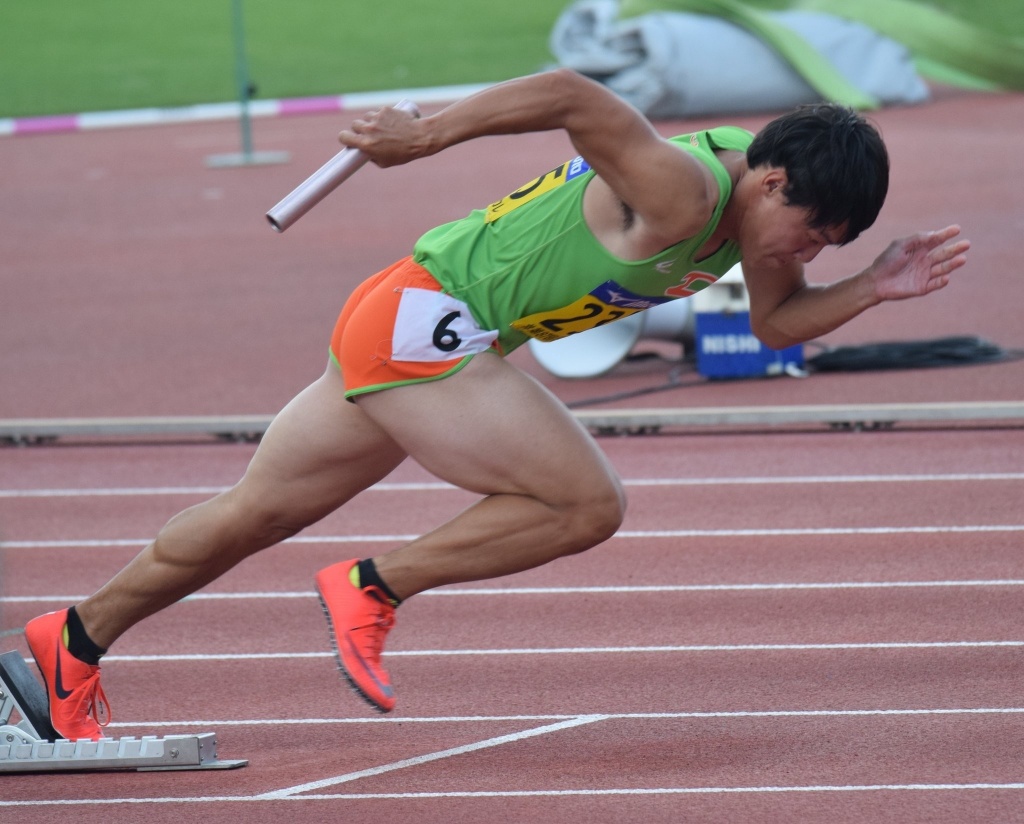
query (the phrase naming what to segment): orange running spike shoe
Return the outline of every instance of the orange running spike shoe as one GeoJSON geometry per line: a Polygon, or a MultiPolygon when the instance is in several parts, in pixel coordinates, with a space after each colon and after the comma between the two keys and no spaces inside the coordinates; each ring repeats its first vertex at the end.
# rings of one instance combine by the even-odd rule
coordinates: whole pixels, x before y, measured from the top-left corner
{"type": "Polygon", "coordinates": [[[109,706],[99,681],[100,667],[87,664],[74,657],[66,648],[63,637],[68,611],[64,609],[32,619],[25,627],[26,640],[47,688],[51,724],[60,736],[70,740],[89,739],[96,741],[104,737],[101,727],[106,726],[110,719],[109,706]]]}
{"type": "Polygon", "coordinates": [[[316,585],[331,633],[340,672],[359,695],[382,713],[393,709],[396,702],[390,679],[380,660],[386,636],[395,623],[394,610],[378,587],[357,588],[351,581],[350,574],[359,561],[351,560],[332,565],[316,573],[316,585]]]}

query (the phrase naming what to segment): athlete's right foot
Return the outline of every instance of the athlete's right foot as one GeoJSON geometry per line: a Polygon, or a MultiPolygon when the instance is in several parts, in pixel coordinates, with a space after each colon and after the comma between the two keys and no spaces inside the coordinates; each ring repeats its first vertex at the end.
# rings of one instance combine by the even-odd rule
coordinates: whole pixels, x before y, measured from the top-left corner
{"type": "Polygon", "coordinates": [[[99,681],[100,667],[88,664],[74,657],[65,646],[64,633],[68,613],[66,609],[44,615],[29,621],[25,628],[26,640],[47,688],[51,724],[59,735],[68,740],[90,739],[96,741],[104,737],[101,727],[110,722],[109,706],[99,681]]]}
{"type": "Polygon", "coordinates": [[[395,707],[395,698],[389,675],[381,664],[380,657],[387,634],[394,624],[394,610],[378,587],[359,588],[353,584],[350,575],[358,561],[352,560],[332,565],[316,573],[316,585],[330,628],[340,671],[357,693],[378,710],[388,712],[395,707]]]}

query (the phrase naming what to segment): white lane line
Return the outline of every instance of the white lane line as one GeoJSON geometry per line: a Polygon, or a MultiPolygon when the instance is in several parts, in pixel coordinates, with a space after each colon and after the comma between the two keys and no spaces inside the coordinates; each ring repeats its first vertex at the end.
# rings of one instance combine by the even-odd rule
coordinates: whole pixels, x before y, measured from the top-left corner
{"type": "MultiPolygon", "coordinates": [[[[0,498],[52,498],[75,497],[125,497],[215,495],[229,490],[231,486],[165,486],[159,487],[60,488],[11,489],[0,489],[0,498]]],[[[380,483],[370,487],[367,491],[385,491],[390,492],[455,490],[459,488],[450,484],[439,482],[380,483]]]]}
{"type": "MultiPolygon", "coordinates": [[[[152,542],[153,538],[132,538],[128,539],[45,540],[41,541],[5,541],[1,544],[4,549],[89,548],[143,547],[152,542]]],[[[314,536],[299,536],[287,539],[284,543],[300,544],[357,543],[406,542],[416,539],[419,535],[395,535],[379,534],[377,535],[314,536]]]]}
{"type": "Polygon", "coordinates": [[[856,475],[759,476],[737,477],[679,478],[655,479],[628,479],[623,482],[628,486],[690,486],[804,484],[858,484],[891,483],[970,482],[995,481],[1013,481],[1024,480],[1024,472],[1010,473],[962,473],[940,474],[898,474],[888,475],[878,474],[856,475]]]}
{"type": "MultiPolygon", "coordinates": [[[[388,658],[412,657],[545,655],[624,654],[727,652],[781,652],[938,649],[1024,648],[1024,641],[1012,640],[993,640],[989,641],[888,642],[796,644],[677,645],[583,647],[394,650],[383,653],[388,658]]],[[[172,662],[203,662],[297,660],[333,658],[333,653],[325,651],[310,652],[250,653],[200,653],[119,655],[113,654],[103,657],[105,663],[172,662]]]]}
{"type": "Polygon", "coordinates": [[[172,804],[248,802],[259,800],[252,796],[183,796],[181,797],[124,797],[85,799],[9,800],[2,800],[3,807],[41,807],[70,805],[77,806],[126,805],[159,804],[172,804]]]}
{"type": "MultiPolygon", "coordinates": [[[[782,537],[860,535],[953,534],[976,534],[1024,531],[1024,524],[995,524],[989,525],[910,526],[902,527],[843,527],[756,529],[708,529],[620,531],[614,535],[613,539],[750,537],[782,537]]],[[[6,541],[1,545],[6,549],[84,548],[105,548],[131,546],[142,547],[151,542],[151,538],[132,539],[90,539],[72,540],[6,541]]],[[[414,534],[379,534],[367,535],[296,536],[283,542],[290,544],[314,544],[408,542],[420,537],[414,534]]]]}
{"type": "MultiPolygon", "coordinates": [[[[778,583],[665,585],[609,586],[492,588],[457,588],[430,590],[420,594],[435,596],[476,596],[552,594],[556,595],[577,594],[631,594],[685,592],[718,592],[885,589],[920,588],[1001,587],[1024,586],[1024,579],[991,579],[987,580],[899,581],[778,583]]],[[[310,598],[316,594],[309,592],[310,598]]]]}
{"type": "MultiPolygon", "coordinates": [[[[705,593],[714,592],[780,592],[791,591],[943,588],[1024,587],[1024,579],[983,579],[978,580],[894,581],[721,584],[545,587],[495,587],[457,588],[430,590],[420,593],[420,597],[452,596],[461,597],[536,595],[617,594],[705,593]]],[[[316,597],[315,591],[256,591],[252,592],[200,592],[185,597],[182,601],[282,600],[309,599],[316,597]]],[[[0,596],[0,603],[76,603],[86,599],[88,594],[62,595],[0,596]]]]}
{"type": "MultiPolygon", "coordinates": [[[[818,484],[852,484],[1013,481],[1024,480],[1024,473],[1006,473],[905,474],[887,475],[876,474],[858,475],[780,476],[630,479],[623,480],[626,486],[644,487],[653,486],[716,486],[793,484],[797,485],[818,484]]],[[[166,486],[154,487],[0,489],[0,498],[30,498],[112,496],[116,497],[147,496],[212,495],[226,491],[229,486],[166,486]]],[[[367,490],[393,492],[455,490],[456,486],[440,481],[419,482],[380,482],[367,490]]]]}
{"type": "Polygon", "coordinates": [[[274,800],[386,773],[503,745],[580,726],[594,723],[605,719],[604,715],[586,715],[559,722],[487,739],[469,744],[430,753],[378,766],[306,783],[261,794],[255,797],[259,800],[274,800]]]}
{"type": "Polygon", "coordinates": [[[214,495],[226,491],[230,487],[222,486],[197,486],[193,487],[121,487],[99,488],[44,488],[22,489],[0,489],[0,498],[14,499],[21,498],[103,497],[167,496],[186,495],[214,495]]]}
{"type": "Polygon", "coordinates": [[[952,534],[1024,531],[1024,525],[1020,524],[1010,525],[970,525],[883,527],[833,527],[811,528],[746,529],[667,530],[619,531],[613,538],[661,538],[684,537],[771,537],[804,536],[867,535],[933,534],[952,534]]]}
{"type": "Polygon", "coordinates": [[[617,789],[599,788],[560,790],[549,789],[510,791],[461,791],[406,793],[360,793],[316,794],[273,796],[224,796],[138,797],[4,801],[4,807],[41,807],[71,805],[81,806],[161,804],[188,804],[244,802],[339,800],[380,800],[458,798],[519,798],[528,797],[678,795],[840,793],[865,792],[968,792],[1024,790],[1024,783],[950,783],[936,784],[915,783],[909,784],[837,785],[820,785],[700,787],[626,788],[617,789]]]}
{"type": "MultiPolygon", "coordinates": [[[[582,717],[586,714],[551,714],[545,715],[448,716],[412,717],[378,715],[356,718],[342,718],[197,720],[112,722],[108,728],[156,729],[182,727],[314,726],[327,725],[466,723],[473,724],[504,722],[564,721],[582,717]]],[[[1024,707],[1001,708],[930,708],[908,709],[814,710],[783,710],[603,713],[604,720],[667,720],[804,718],[919,717],[965,715],[1024,715],[1024,707]]]]}
{"type": "Polygon", "coordinates": [[[590,789],[554,790],[490,791],[395,793],[357,793],[313,794],[301,796],[304,800],[378,800],[460,798],[521,798],[525,797],[616,796],[738,794],[831,793],[911,791],[966,791],[989,790],[1024,790],[1024,783],[987,784],[900,784],[724,787],[590,789]]]}
{"type": "Polygon", "coordinates": [[[998,641],[899,642],[848,643],[794,644],[685,645],[628,646],[620,647],[513,648],[494,650],[430,650],[394,651],[384,654],[399,657],[478,655],[585,654],[627,653],[737,652],[754,651],[818,651],[843,650],[941,649],[1011,647],[1024,647],[1024,641],[1006,640],[998,641]]]}

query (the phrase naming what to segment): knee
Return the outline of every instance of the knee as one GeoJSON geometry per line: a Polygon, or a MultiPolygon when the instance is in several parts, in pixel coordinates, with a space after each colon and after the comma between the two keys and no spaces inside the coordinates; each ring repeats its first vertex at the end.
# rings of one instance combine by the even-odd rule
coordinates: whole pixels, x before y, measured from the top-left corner
{"type": "Polygon", "coordinates": [[[612,537],[622,525],[626,509],[626,496],[621,484],[617,478],[609,477],[598,482],[590,483],[567,513],[566,535],[572,536],[573,546],[567,554],[583,551],[599,544],[612,537]]]}
{"type": "Polygon", "coordinates": [[[289,511],[253,501],[245,502],[235,500],[231,502],[226,522],[231,525],[229,529],[230,534],[237,537],[239,544],[251,553],[273,546],[298,534],[308,525],[307,521],[297,518],[289,511]]]}

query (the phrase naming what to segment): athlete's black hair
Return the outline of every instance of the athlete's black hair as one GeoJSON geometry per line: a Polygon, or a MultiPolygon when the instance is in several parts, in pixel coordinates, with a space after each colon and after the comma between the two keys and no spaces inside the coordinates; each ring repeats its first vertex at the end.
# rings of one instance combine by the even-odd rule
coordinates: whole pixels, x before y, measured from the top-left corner
{"type": "Polygon", "coordinates": [[[847,244],[874,223],[886,197],[889,177],[889,161],[885,146],[876,128],[850,108],[828,103],[803,106],[772,121],[759,132],[747,152],[748,166],[753,169],[763,165],[785,169],[788,181],[783,193],[788,204],[809,209],[813,228],[824,229],[848,224],[841,243],[847,244]]]}

